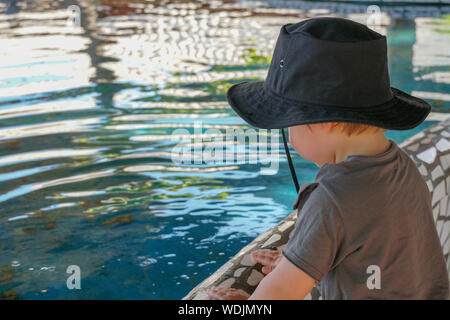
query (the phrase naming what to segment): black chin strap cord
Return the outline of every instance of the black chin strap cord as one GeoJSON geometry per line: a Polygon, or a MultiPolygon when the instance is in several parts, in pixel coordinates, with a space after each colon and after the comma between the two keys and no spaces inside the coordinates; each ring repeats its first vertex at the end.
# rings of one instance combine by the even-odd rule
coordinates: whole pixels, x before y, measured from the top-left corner
{"type": "Polygon", "coordinates": [[[281,128],[282,135],[283,139],[284,146],[287,157],[290,170],[295,186],[298,195],[299,189],[299,185],[295,171],[294,166],[293,166],[289,150],[287,143],[286,137],[285,135],[284,128],[281,128]]]}

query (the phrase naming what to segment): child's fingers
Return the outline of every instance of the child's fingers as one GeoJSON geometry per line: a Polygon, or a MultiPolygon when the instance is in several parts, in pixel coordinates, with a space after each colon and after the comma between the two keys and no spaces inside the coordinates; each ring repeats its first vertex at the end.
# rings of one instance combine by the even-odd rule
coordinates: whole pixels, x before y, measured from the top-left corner
{"type": "Polygon", "coordinates": [[[208,295],[206,299],[204,300],[220,300],[218,299],[213,295],[215,294],[210,294],[207,292],[208,295]]]}
{"type": "Polygon", "coordinates": [[[215,287],[214,286],[207,289],[206,290],[207,295],[208,295],[210,300],[224,300],[222,292],[215,287]]]}
{"type": "Polygon", "coordinates": [[[220,286],[216,287],[217,286],[213,286],[206,290],[206,294],[210,297],[215,300],[240,300],[248,298],[249,296],[247,293],[241,290],[233,288],[220,286]]]}
{"type": "Polygon", "coordinates": [[[210,296],[220,300],[223,300],[229,298],[233,290],[232,288],[221,286],[212,286],[207,292],[210,296]]]}
{"type": "Polygon", "coordinates": [[[261,261],[270,261],[273,259],[274,251],[274,250],[263,249],[260,249],[256,250],[251,253],[253,258],[258,260],[258,262],[261,261]]]}
{"type": "Polygon", "coordinates": [[[266,275],[270,273],[272,270],[273,272],[274,267],[272,266],[263,266],[261,272],[262,270],[262,273],[266,275]]]}
{"type": "Polygon", "coordinates": [[[257,263],[261,263],[263,265],[268,265],[272,264],[279,258],[280,254],[278,251],[266,249],[259,249],[252,252],[251,255],[252,260],[257,263]]]}
{"type": "Polygon", "coordinates": [[[266,249],[258,249],[254,251],[251,253],[260,256],[264,256],[276,258],[277,257],[281,254],[278,250],[266,249]]]}
{"type": "Polygon", "coordinates": [[[253,261],[257,263],[261,263],[263,265],[267,265],[272,263],[274,259],[272,259],[274,258],[270,255],[271,254],[261,250],[257,252],[256,251],[251,253],[253,254],[251,256],[253,261]]]}

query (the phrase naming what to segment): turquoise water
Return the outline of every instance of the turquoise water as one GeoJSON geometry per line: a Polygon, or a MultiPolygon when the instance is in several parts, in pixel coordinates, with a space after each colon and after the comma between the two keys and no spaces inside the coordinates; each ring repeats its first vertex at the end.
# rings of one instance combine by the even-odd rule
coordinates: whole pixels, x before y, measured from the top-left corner
{"type": "MultiPolygon", "coordinates": [[[[109,1],[80,3],[80,25],[68,21],[66,6],[54,1],[40,1],[39,5],[20,1],[5,2],[0,17],[0,223],[0,290],[21,299],[181,299],[193,287],[212,273],[254,238],[288,215],[296,196],[281,142],[276,154],[280,156],[280,168],[276,175],[260,175],[261,164],[237,163],[224,165],[194,164],[177,165],[172,162],[170,153],[179,142],[171,135],[175,129],[184,128],[192,132],[195,121],[202,121],[204,133],[207,129],[249,128],[227,105],[224,94],[230,84],[247,80],[264,79],[272,49],[280,26],[293,17],[274,8],[263,15],[249,15],[254,9],[227,8],[226,4],[215,9],[201,8],[198,2],[160,6],[155,2],[122,1],[112,6],[109,1]],[[69,290],[66,285],[68,265],[78,265],[81,270],[81,290],[69,290]]],[[[450,92],[448,78],[432,77],[449,72],[449,51],[430,50],[416,39],[417,28],[429,28],[411,20],[394,20],[386,29],[389,41],[389,64],[392,85],[407,91],[428,95],[436,113],[447,112],[449,105],[447,98],[430,94],[450,92]]],[[[313,181],[318,168],[291,151],[300,182],[313,181]]],[[[387,136],[399,142],[435,123],[438,118],[432,117],[414,130],[389,132],[387,136]]]]}

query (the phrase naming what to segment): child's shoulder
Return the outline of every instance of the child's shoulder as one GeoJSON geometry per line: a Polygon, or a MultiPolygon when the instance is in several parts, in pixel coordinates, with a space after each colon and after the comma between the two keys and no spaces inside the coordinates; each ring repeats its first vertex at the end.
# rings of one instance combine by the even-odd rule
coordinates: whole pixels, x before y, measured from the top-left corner
{"type": "Polygon", "coordinates": [[[378,156],[373,156],[353,155],[349,157],[341,163],[335,164],[327,164],[320,168],[315,181],[320,184],[321,188],[328,192],[331,196],[339,201],[354,201],[369,194],[371,198],[386,197],[386,193],[398,192],[400,191],[406,194],[415,190],[428,194],[429,192],[425,182],[413,159],[404,151],[394,143],[390,151],[378,156]]]}
{"type": "Polygon", "coordinates": [[[412,204],[420,205],[424,211],[429,209],[430,196],[428,188],[413,159],[393,141],[390,148],[382,154],[373,156],[357,155],[352,155],[342,162],[334,164],[325,164],[319,170],[314,182],[303,184],[293,208],[306,206],[306,210],[334,210],[343,212],[352,219],[355,213],[376,211],[381,212],[387,211],[391,208],[410,208],[412,204]]]}

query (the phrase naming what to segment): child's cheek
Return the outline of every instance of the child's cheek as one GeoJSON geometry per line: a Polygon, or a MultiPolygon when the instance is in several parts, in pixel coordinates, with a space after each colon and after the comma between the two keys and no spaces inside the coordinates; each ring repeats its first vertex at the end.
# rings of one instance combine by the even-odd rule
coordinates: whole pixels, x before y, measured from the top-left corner
{"type": "Polygon", "coordinates": [[[322,141],[323,137],[319,136],[311,131],[306,125],[299,126],[289,127],[289,141],[294,150],[303,158],[309,161],[317,163],[323,163],[327,161],[326,156],[327,158],[326,148],[322,147],[324,142],[322,141]]]}
{"type": "Polygon", "coordinates": [[[307,160],[315,163],[319,165],[330,162],[330,156],[328,151],[327,153],[327,148],[326,144],[324,145],[321,141],[316,139],[315,140],[313,136],[307,137],[306,136],[302,138],[294,139],[293,147],[296,152],[303,158],[307,160]]]}
{"type": "Polygon", "coordinates": [[[291,140],[291,144],[295,151],[303,158],[310,161],[314,161],[317,157],[318,150],[314,147],[314,142],[309,139],[310,137],[309,138],[306,134],[301,136],[297,135],[291,140]]]}

